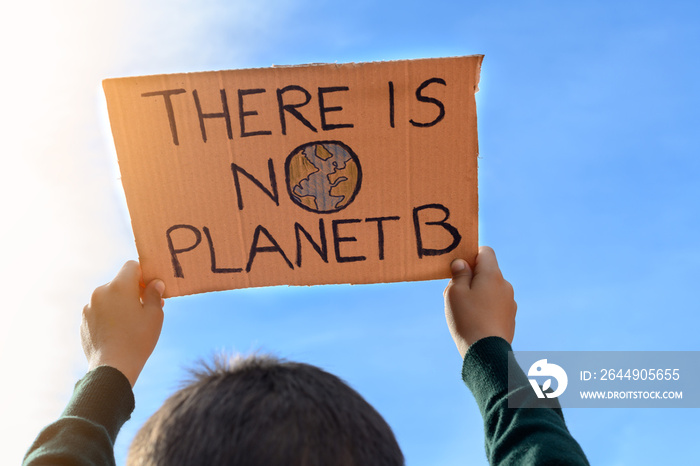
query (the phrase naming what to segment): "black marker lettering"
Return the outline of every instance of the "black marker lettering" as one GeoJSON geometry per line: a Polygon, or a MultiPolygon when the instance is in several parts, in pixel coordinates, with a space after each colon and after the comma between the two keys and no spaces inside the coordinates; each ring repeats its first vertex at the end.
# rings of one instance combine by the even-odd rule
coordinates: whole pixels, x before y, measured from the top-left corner
{"type": "Polygon", "coordinates": [[[170,90],[151,92],[141,94],[142,97],[146,97],[162,95],[164,99],[165,106],[174,145],[179,145],[179,143],[176,125],[173,107],[172,105],[171,96],[174,95],[185,93],[185,89],[174,89],[170,90]]]}
{"type": "Polygon", "coordinates": [[[415,231],[418,256],[420,259],[424,256],[435,256],[445,254],[455,249],[461,241],[461,235],[455,227],[447,222],[450,215],[449,209],[441,204],[428,204],[413,209],[413,219],[415,231]],[[419,217],[419,212],[427,209],[440,210],[445,214],[443,220],[425,222],[425,225],[433,225],[442,227],[452,236],[453,240],[449,246],[441,249],[435,249],[425,248],[423,244],[421,228],[421,223],[419,217]]]}
{"type": "Polygon", "coordinates": [[[286,135],[287,124],[284,111],[288,112],[308,128],[317,133],[317,130],[297,109],[306,105],[311,101],[311,95],[307,90],[300,86],[295,85],[291,85],[277,90],[277,95],[279,112],[282,134],[286,135]],[[304,102],[297,104],[285,104],[283,95],[290,91],[299,91],[304,94],[305,98],[304,102]]]}
{"type": "Polygon", "coordinates": [[[332,226],[334,245],[335,256],[338,263],[362,261],[366,260],[366,256],[341,256],[340,251],[340,242],[357,242],[356,238],[351,236],[347,237],[340,236],[338,230],[338,225],[341,224],[360,223],[361,219],[334,219],[332,222],[332,226]]]}
{"type": "Polygon", "coordinates": [[[296,263],[297,267],[300,267],[302,262],[301,257],[302,257],[301,250],[301,240],[300,233],[303,233],[307,240],[318,254],[324,262],[328,263],[328,251],[323,218],[319,219],[319,220],[319,233],[321,246],[315,242],[311,235],[300,224],[295,222],[294,226],[295,230],[297,252],[296,263]]]}
{"type": "Polygon", "coordinates": [[[377,234],[378,242],[379,260],[384,260],[384,238],[383,221],[399,220],[401,218],[397,216],[392,216],[388,217],[365,218],[365,222],[377,222],[377,234]]]}
{"type": "Polygon", "coordinates": [[[388,81],[389,89],[389,113],[390,127],[393,128],[395,127],[395,106],[394,85],[393,81],[388,81]]]}
{"type": "Polygon", "coordinates": [[[268,166],[270,182],[272,191],[266,188],[261,182],[235,163],[231,163],[231,169],[233,174],[235,189],[236,189],[238,205],[239,210],[243,210],[243,204],[242,193],[240,185],[239,173],[240,173],[251,181],[275,202],[276,205],[279,206],[279,199],[274,168],[272,159],[268,159],[268,166]]]}
{"type": "Polygon", "coordinates": [[[166,231],[166,235],[174,273],[174,276],[178,278],[184,278],[182,268],[177,256],[178,254],[192,250],[200,244],[201,240],[201,234],[199,230],[193,226],[185,224],[179,224],[171,227],[166,231]],[[187,229],[191,231],[195,234],[195,243],[191,246],[179,249],[175,249],[172,239],[171,234],[175,229],[187,229]]]}
{"type": "Polygon", "coordinates": [[[439,114],[433,121],[425,123],[417,122],[410,118],[410,123],[417,127],[430,127],[435,125],[443,119],[445,115],[445,108],[442,102],[435,98],[425,96],[421,93],[429,84],[436,83],[446,85],[446,81],[441,78],[432,78],[423,82],[416,90],[416,97],[419,102],[431,103],[435,105],[439,108],[439,114]]]}
{"type": "Polygon", "coordinates": [[[291,270],[293,269],[293,265],[289,260],[284,252],[271,234],[262,225],[258,225],[254,233],[254,237],[249,254],[249,259],[246,268],[246,272],[250,272],[254,259],[258,252],[278,252],[283,258],[291,270]],[[259,247],[258,245],[260,233],[264,234],[273,246],[269,246],[259,247]]]}
{"type": "Polygon", "coordinates": [[[255,136],[260,135],[268,135],[273,134],[268,130],[246,132],[245,127],[245,117],[258,115],[257,110],[245,111],[244,108],[243,96],[248,95],[261,94],[267,91],[264,89],[238,89],[238,102],[241,137],[255,136]]]}
{"type": "Polygon", "coordinates": [[[203,142],[207,141],[206,131],[204,121],[205,118],[224,118],[225,120],[228,138],[233,140],[232,127],[225,89],[220,89],[220,96],[222,104],[222,112],[218,113],[203,113],[197,90],[193,90],[192,92],[196,108],[198,115],[203,142]]]}
{"type": "Polygon", "coordinates": [[[325,107],[324,94],[329,93],[349,90],[348,86],[341,86],[339,87],[324,87],[326,88],[319,87],[318,89],[319,105],[322,129],[325,131],[341,128],[351,128],[355,125],[346,123],[342,124],[328,124],[326,121],[326,113],[343,111],[341,106],[331,107],[325,107]]]}
{"type": "Polygon", "coordinates": [[[217,268],[216,263],[216,257],[214,247],[209,228],[203,226],[203,231],[208,241],[210,254],[211,268],[212,273],[218,274],[227,273],[235,273],[242,272],[243,268],[217,268]]]}

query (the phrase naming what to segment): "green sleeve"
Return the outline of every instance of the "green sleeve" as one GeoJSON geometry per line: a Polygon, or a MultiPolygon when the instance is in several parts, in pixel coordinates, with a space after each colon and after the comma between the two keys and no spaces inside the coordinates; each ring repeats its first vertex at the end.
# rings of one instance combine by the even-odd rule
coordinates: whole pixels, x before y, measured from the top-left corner
{"type": "Polygon", "coordinates": [[[77,383],[72,397],[60,418],[55,422],[45,427],[31,446],[24,459],[23,466],[54,465],[87,466],[92,465],[115,465],[113,448],[116,437],[123,424],[129,419],[134,407],[133,393],[128,379],[118,370],[107,366],[101,366],[89,372],[77,383]]]}
{"type": "Polygon", "coordinates": [[[512,372],[511,391],[508,382],[508,361],[516,365],[511,346],[501,337],[489,337],[478,341],[471,346],[465,356],[462,371],[462,378],[475,397],[484,421],[486,455],[491,465],[585,465],[589,464],[581,448],[568,431],[558,402],[552,407],[531,407],[539,404],[526,376],[520,368],[512,372]],[[529,407],[508,408],[508,397],[518,399],[519,406],[531,406],[529,407]]]}

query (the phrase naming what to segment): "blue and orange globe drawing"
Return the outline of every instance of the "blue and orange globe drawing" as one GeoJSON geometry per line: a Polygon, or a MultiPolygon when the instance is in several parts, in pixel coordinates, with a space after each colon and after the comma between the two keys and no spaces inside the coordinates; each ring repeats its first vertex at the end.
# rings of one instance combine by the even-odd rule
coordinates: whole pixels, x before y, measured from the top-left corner
{"type": "Polygon", "coordinates": [[[345,208],[352,203],[360,189],[362,177],[361,166],[355,153],[345,144],[339,141],[318,141],[304,144],[293,150],[287,158],[285,164],[285,170],[287,189],[291,200],[299,206],[306,210],[318,213],[329,213],[336,212],[345,208]]]}

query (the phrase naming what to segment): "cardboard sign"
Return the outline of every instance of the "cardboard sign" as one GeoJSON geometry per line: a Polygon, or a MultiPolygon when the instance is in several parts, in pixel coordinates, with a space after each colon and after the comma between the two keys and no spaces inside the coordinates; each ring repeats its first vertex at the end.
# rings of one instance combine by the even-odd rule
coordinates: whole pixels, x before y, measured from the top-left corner
{"type": "Polygon", "coordinates": [[[450,261],[457,256],[473,262],[478,248],[477,158],[478,154],[475,96],[483,56],[465,57],[341,65],[333,64],[107,79],[103,84],[133,230],[146,282],[157,277],[166,282],[166,297],[211,291],[260,286],[390,282],[448,278],[450,261]]]}

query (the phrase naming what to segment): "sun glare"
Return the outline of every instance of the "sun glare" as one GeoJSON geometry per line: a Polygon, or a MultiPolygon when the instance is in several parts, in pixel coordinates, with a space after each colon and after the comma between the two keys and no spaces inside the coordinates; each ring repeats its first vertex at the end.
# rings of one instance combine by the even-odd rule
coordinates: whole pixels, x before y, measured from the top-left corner
{"type": "Polygon", "coordinates": [[[0,130],[4,166],[0,173],[0,195],[3,199],[4,226],[0,238],[5,247],[1,280],[4,299],[0,325],[0,363],[7,383],[0,384],[1,415],[0,435],[4,440],[0,455],[0,464],[19,464],[24,453],[41,427],[54,419],[63,408],[82,363],[77,333],[80,311],[93,283],[87,282],[112,262],[116,253],[124,255],[124,238],[113,238],[112,249],[90,238],[110,238],[109,223],[100,212],[100,206],[115,204],[98,189],[112,173],[99,152],[95,98],[100,80],[108,74],[121,48],[116,42],[125,17],[126,3],[77,1],[55,2],[15,2],[6,7],[0,35],[3,45],[4,71],[0,77],[0,86],[3,90],[0,130]]]}

